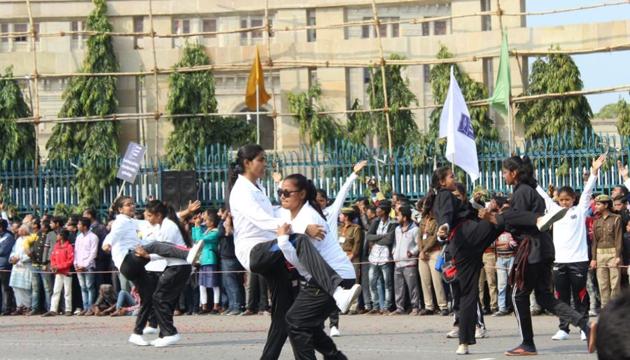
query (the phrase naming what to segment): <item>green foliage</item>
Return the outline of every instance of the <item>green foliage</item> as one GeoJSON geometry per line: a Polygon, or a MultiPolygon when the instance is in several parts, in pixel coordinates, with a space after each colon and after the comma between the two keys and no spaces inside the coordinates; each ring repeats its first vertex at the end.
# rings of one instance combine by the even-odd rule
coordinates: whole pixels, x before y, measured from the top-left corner
{"type": "MultiPolygon", "coordinates": [[[[414,119],[413,113],[409,110],[402,110],[399,108],[409,107],[413,104],[418,104],[417,99],[409,88],[408,80],[403,77],[402,71],[405,67],[401,65],[388,65],[385,69],[385,74],[388,100],[392,142],[393,147],[408,145],[417,142],[419,135],[417,125],[414,119]]],[[[372,80],[368,85],[368,93],[370,96],[370,107],[373,109],[384,108],[384,97],[382,77],[382,71],[376,67],[372,69],[372,80]]],[[[365,122],[371,132],[376,134],[380,144],[383,148],[388,146],[388,140],[386,116],[384,112],[371,113],[371,122],[365,122]]],[[[397,54],[391,54],[389,60],[401,60],[405,58],[397,54]]]]}
{"type": "MultiPolygon", "coordinates": [[[[179,170],[195,169],[195,155],[205,149],[207,145],[212,144],[215,131],[221,128],[221,119],[210,116],[196,116],[192,117],[173,118],[174,131],[170,135],[166,145],[167,161],[172,168],[179,170]]],[[[169,98],[166,110],[171,114],[205,114],[217,112],[217,103],[215,95],[214,77],[209,69],[208,71],[180,73],[175,71],[169,78],[169,98]]],[[[174,68],[209,65],[210,61],[203,46],[189,44],[187,43],[183,51],[182,57],[174,68]]]]}
{"type": "MultiPolygon", "coordinates": [[[[367,137],[373,132],[371,115],[368,113],[359,112],[355,113],[349,113],[347,118],[346,131],[347,136],[349,141],[356,144],[364,144],[367,137]]],[[[355,99],[352,106],[351,105],[351,110],[361,110],[361,107],[359,103],[358,99],[355,99]]]]}
{"type": "Polygon", "coordinates": [[[30,124],[16,124],[15,119],[27,117],[31,117],[31,111],[25,101],[22,93],[16,80],[12,79],[13,75],[11,66],[5,70],[5,74],[0,77],[0,145],[0,161],[14,160],[18,159],[23,160],[34,160],[36,152],[35,135],[34,125],[30,124]]]}
{"type": "MultiPolygon", "coordinates": [[[[446,100],[450,83],[450,72],[451,66],[454,66],[454,74],[461,89],[466,102],[488,98],[488,90],[484,84],[473,80],[456,65],[448,64],[433,65],[430,73],[432,92],[435,104],[443,104],[446,100]]],[[[489,117],[488,106],[475,106],[468,108],[471,118],[472,124],[476,139],[477,144],[481,143],[485,140],[498,140],[498,132],[495,125],[489,117]]],[[[442,106],[433,110],[430,116],[431,123],[427,141],[436,141],[439,131],[439,122],[442,110],[442,106]]],[[[437,59],[445,59],[454,57],[443,44],[437,55],[437,59]]]]}
{"type": "Polygon", "coordinates": [[[594,115],[594,118],[604,119],[608,119],[617,118],[618,114],[618,102],[616,103],[611,103],[606,105],[601,108],[599,112],[594,115]]]}
{"type": "MultiPolygon", "coordinates": [[[[78,172],[74,183],[79,193],[81,206],[94,206],[98,204],[102,189],[113,182],[116,174],[116,166],[112,166],[111,160],[118,155],[118,125],[115,121],[87,122],[55,124],[53,133],[46,146],[51,160],[68,160],[80,157],[81,168],[78,172]]],[[[112,76],[99,76],[91,77],[82,76],[71,78],[68,86],[63,94],[64,103],[59,113],[59,117],[103,116],[115,113],[118,103],[116,96],[116,78],[112,76]]],[[[86,56],[79,71],[86,73],[117,72],[119,68],[110,34],[91,35],[87,42],[86,56]]],[[[105,0],[93,0],[95,7],[87,19],[87,30],[111,32],[113,29],[106,16],[106,7],[105,0]]]]}
{"type": "Polygon", "coordinates": [[[295,119],[299,126],[300,137],[304,140],[308,140],[311,145],[328,142],[341,134],[339,125],[332,116],[318,113],[326,110],[319,104],[321,96],[321,90],[320,85],[316,84],[305,92],[293,93],[288,93],[289,111],[296,114],[295,119]]]}
{"type": "MultiPolygon", "coordinates": [[[[590,119],[593,114],[585,96],[578,95],[569,97],[540,99],[519,104],[519,108],[515,118],[523,123],[525,130],[525,135],[527,139],[570,133],[574,135],[574,145],[578,148],[582,146],[585,132],[592,129],[590,119]]],[[[580,71],[570,56],[563,54],[550,54],[544,58],[539,58],[533,63],[526,95],[533,95],[583,90],[583,85],[580,76],[580,71]]]]}
{"type": "Polygon", "coordinates": [[[624,99],[620,99],[616,105],[617,119],[618,117],[617,123],[617,127],[619,135],[626,136],[630,136],[630,105],[624,99]]]}

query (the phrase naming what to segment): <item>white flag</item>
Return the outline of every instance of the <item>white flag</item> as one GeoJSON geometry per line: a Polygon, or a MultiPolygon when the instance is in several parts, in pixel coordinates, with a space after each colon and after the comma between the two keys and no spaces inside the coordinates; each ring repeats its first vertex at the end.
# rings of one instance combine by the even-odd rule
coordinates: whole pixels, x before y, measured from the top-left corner
{"type": "Polygon", "coordinates": [[[463,95],[454,75],[452,65],[450,76],[450,84],[446,100],[441,114],[439,136],[440,138],[447,137],[446,159],[458,166],[467,172],[474,183],[480,176],[475,138],[471,120],[463,95]]]}

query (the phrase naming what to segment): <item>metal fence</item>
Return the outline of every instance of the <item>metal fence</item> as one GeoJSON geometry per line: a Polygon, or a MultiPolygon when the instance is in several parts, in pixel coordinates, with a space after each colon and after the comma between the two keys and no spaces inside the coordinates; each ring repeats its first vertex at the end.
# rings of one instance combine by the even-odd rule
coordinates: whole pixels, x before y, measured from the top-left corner
{"type": "MultiPolygon", "coordinates": [[[[439,145],[422,149],[415,147],[396,148],[391,158],[386,150],[343,142],[335,142],[325,146],[303,147],[295,151],[271,152],[267,154],[269,166],[268,176],[263,182],[268,193],[275,201],[274,185],[270,175],[276,169],[284,174],[301,173],[312,179],[317,187],[324,189],[332,198],[351,171],[354,164],[363,159],[369,160],[369,164],[362,174],[361,180],[354,184],[349,197],[354,198],[366,195],[367,189],[365,179],[373,176],[379,179],[381,189],[405,194],[412,198],[417,198],[425,194],[429,186],[432,172],[435,166],[446,164],[439,145]]],[[[573,134],[529,141],[515,151],[519,154],[527,154],[535,162],[537,178],[542,185],[569,185],[577,189],[582,188],[584,172],[589,170],[592,159],[603,152],[609,152],[609,161],[603,169],[596,191],[605,191],[621,181],[616,164],[618,159],[626,163],[630,145],[627,138],[617,136],[590,133],[577,147],[573,134]]],[[[62,161],[50,161],[39,167],[36,174],[33,162],[16,161],[0,163],[0,181],[4,186],[8,202],[17,206],[18,211],[51,211],[58,203],[77,205],[79,198],[73,183],[80,160],[76,162],[62,161]]],[[[199,199],[206,205],[218,205],[224,202],[228,167],[234,157],[235,149],[220,145],[214,145],[196,156],[196,169],[199,199]]],[[[469,189],[480,186],[492,191],[510,192],[501,175],[501,161],[510,155],[506,145],[500,142],[485,142],[478,145],[481,177],[476,183],[466,183],[469,189]]],[[[161,198],[161,173],[170,170],[158,159],[149,159],[141,169],[135,183],[125,185],[124,193],[133,197],[141,207],[149,195],[161,198]]],[[[100,211],[107,209],[118,192],[119,183],[114,183],[102,190],[100,211]]],[[[111,166],[118,166],[118,160],[111,160],[111,166]]]]}

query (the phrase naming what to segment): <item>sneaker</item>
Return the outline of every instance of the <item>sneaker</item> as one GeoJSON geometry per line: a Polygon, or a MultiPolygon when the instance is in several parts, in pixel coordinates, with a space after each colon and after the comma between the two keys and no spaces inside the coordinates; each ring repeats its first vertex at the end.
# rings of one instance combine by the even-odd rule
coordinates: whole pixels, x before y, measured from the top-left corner
{"type": "Polygon", "coordinates": [[[341,336],[340,332],[337,327],[334,326],[330,328],[330,337],[337,337],[341,336]]]}
{"type": "Polygon", "coordinates": [[[80,308],[77,308],[74,313],[74,315],[81,316],[83,316],[85,312],[80,308]]]}
{"type": "Polygon", "coordinates": [[[73,313],[71,311],[67,311],[63,314],[66,316],[73,316],[73,313]]]}
{"type": "Polygon", "coordinates": [[[440,315],[443,316],[448,316],[449,314],[449,313],[448,309],[443,309],[440,311],[440,315]]]}
{"type": "Polygon", "coordinates": [[[91,310],[89,310],[85,312],[84,315],[85,316],[93,316],[94,314],[95,313],[91,310]]]}
{"type": "Polygon", "coordinates": [[[258,313],[248,309],[244,312],[239,315],[244,316],[248,316],[255,315],[258,313]]]}
{"type": "Polygon", "coordinates": [[[372,309],[366,313],[369,315],[375,315],[380,314],[380,310],[378,309],[372,309]]]}
{"type": "Polygon", "coordinates": [[[543,311],[541,310],[531,310],[531,316],[539,316],[543,314],[543,311]]]}
{"type": "Polygon", "coordinates": [[[162,337],[157,339],[153,342],[153,346],[158,347],[165,347],[170,346],[175,344],[181,340],[181,336],[178,334],[174,334],[176,335],[162,337]]]}
{"type": "Polygon", "coordinates": [[[204,244],[203,240],[198,242],[194,244],[192,248],[190,248],[189,252],[186,258],[186,262],[190,264],[194,264],[198,262],[198,260],[201,255],[204,244]]]}
{"type": "Polygon", "coordinates": [[[159,330],[150,326],[146,326],[143,330],[143,335],[147,335],[158,334],[159,332],[159,330]]]}
{"type": "Polygon", "coordinates": [[[242,314],[240,310],[232,310],[230,311],[229,311],[224,315],[229,316],[237,316],[242,314]]]}
{"type": "Polygon", "coordinates": [[[536,347],[532,346],[520,345],[515,348],[507,351],[504,354],[507,356],[528,356],[537,355],[536,347]]]}
{"type": "Polygon", "coordinates": [[[550,339],[558,341],[567,340],[569,339],[569,335],[566,331],[562,330],[558,330],[557,333],[550,339]]]}
{"type": "Polygon", "coordinates": [[[403,311],[397,309],[397,310],[394,311],[388,314],[388,315],[393,316],[399,315],[403,315],[407,314],[403,311]]]}
{"type": "Polygon", "coordinates": [[[556,208],[549,211],[544,216],[537,218],[537,226],[540,231],[544,232],[548,231],[551,227],[553,223],[563,218],[567,212],[569,208],[556,208]]]}
{"type": "Polygon", "coordinates": [[[588,339],[588,338],[585,332],[583,331],[581,331],[581,335],[580,337],[581,341],[587,341],[588,339]]]}
{"type": "Polygon", "coordinates": [[[454,327],[451,331],[447,333],[446,337],[449,338],[459,338],[459,331],[458,327],[454,327]]]}
{"type": "Polygon", "coordinates": [[[413,309],[410,314],[410,315],[415,316],[419,315],[419,310],[417,309],[413,309]]]}
{"type": "Polygon", "coordinates": [[[500,310],[496,312],[491,316],[495,317],[499,317],[508,315],[510,314],[506,311],[504,310],[500,310]]]}
{"type": "Polygon", "coordinates": [[[420,316],[433,315],[434,313],[434,311],[430,309],[422,309],[419,313],[420,316]]]}
{"type": "Polygon", "coordinates": [[[457,349],[456,352],[457,355],[464,355],[469,354],[468,345],[466,344],[460,344],[457,349]]]}
{"type": "Polygon", "coordinates": [[[149,344],[149,342],[145,341],[142,336],[134,333],[135,334],[131,334],[128,340],[128,342],[138,346],[148,346],[149,344]]]}
{"type": "Polygon", "coordinates": [[[485,328],[481,328],[477,327],[475,333],[475,338],[477,339],[486,338],[487,336],[487,331],[485,328]]]}
{"type": "Polygon", "coordinates": [[[58,313],[51,311],[49,311],[41,315],[43,317],[50,317],[58,315],[56,314],[58,313]]]}
{"type": "Polygon", "coordinates": [[[598,315],[597,311],[593,310],[589,310],[589,317],[597,317],[598,315]]]}
{"type": "Polygon", "coordinates": [[[354,284],[351,289],[346,290],[340,287],[337,288],[333,295],[337,306],[341,313],[346,313],[349,309],[349,308],[352,303],[358,296],[361,291],[361,286],[358,284],[354,284]]]}

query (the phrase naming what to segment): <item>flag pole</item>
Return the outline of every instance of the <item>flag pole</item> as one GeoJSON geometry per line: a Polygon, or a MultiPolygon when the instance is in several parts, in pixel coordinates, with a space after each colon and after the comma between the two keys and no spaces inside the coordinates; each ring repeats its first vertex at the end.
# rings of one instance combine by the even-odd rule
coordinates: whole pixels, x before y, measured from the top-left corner
{"type": "Polygon", "coordinates": [[[260,124],[259,97],[259,85],[257,80],[256,83],[256,143],[260,145],[260,124]]]}

